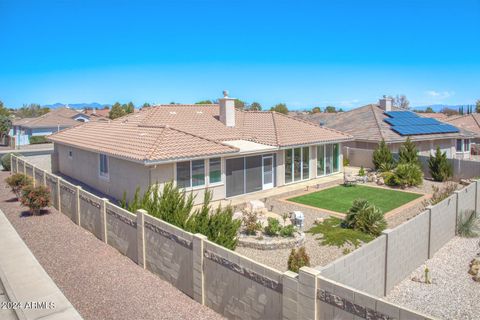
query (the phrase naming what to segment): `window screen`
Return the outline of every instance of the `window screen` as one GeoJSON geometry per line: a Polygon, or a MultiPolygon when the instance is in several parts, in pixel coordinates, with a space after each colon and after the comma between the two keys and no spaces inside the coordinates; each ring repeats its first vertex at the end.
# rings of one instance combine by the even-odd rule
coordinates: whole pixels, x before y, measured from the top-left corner
{"type": "Polygon", "coordinates": [[[181,188],[186,188],[191,186],[190,183],[190,163],[191,162],[187,161],[185,162],[181,162],[177,163],[177,173],[176,171],[177,185],[181,188]]]}
{"type": "Polygon", "coordinates": [[[217,183],[221,182],[221,158],[213,158],[209,160],[209,182],[210,184],[217,183]]]}

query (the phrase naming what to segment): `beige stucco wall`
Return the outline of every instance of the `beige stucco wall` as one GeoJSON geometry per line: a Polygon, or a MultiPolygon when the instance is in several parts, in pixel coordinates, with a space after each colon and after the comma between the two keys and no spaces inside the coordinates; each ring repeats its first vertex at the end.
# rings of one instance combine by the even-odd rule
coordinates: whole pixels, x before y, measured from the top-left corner
{"type": "Polygon", "coordinates": [[[132,197],[137,186],[144,188],[149,185],[150,180],[149,169],[143,165],[109,156],[109,179],[100,177],[99,172],[99,154],[81,149],[55,144],[55,150],[58,154],[58,168],[59,172],[80,181],[97,190],[118,199],[122,198],[124,192],[127,192],[128,197],[132,197]],[[68,154],[70,150],[74,153],[71,159],[68,154]]]}

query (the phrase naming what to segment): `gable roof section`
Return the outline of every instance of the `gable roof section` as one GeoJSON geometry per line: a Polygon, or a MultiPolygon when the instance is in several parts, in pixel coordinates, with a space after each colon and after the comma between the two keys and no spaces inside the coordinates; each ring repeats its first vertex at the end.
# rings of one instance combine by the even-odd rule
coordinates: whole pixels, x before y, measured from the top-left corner
{"type": "Polygon", "coordinates": [[[476,113],[471,113],[473,114],[468,114],[463,116],[455,117],[450,118],[452,119],[448,119],[444,120],[444,121],[463,129],[473,132],[478,137],[480,137],[480,114],[476,113]]]}
{"type": "MultiPolygon", "coordinates": [[[[384,110],[374,104],[370,104],[341,114],[327,122],[325,126],[348,133],[353,136],[356,140],[377,142],[383,139],[388,143],[401,142],[405,141],[407,137],[399,134],[392,130],[390,125],[383,120],[389,116],[384,114],[384,110]]],[[[412,135],[408,136],[413,140],[435,140],[462,137],[472,137],[474,133],[461,129],[459,133],[448,133],[432,134],[412,135]]],[[[391,111],[401,111],[404,109],[394,108],[391,111]]]]}
{"type": "Polygon", "coordinates": [[[62,131],[48,137],[54,142],[73,146],[98,152],[104,152],[116,156],[147,163],[157,161],[172,161],[180,159],[211,156],[225,154],[238,153],[240,150],[223,142],[243,140],[274,147],[280,147],[327,142],[336,142],[350,140],[350,136],[340,132],[287,116],[273,112],[247,111],[236,110],[236,127],[226,127],[219,119],[219,105],[164,105],[145,109],[133,114],[105,122],[90,122],[78,127],[62,131]]]}
{"type": "Polygon", "coordinates": [[[48,128],[60,126],[61,127],[69,127],[78,125],[82,123],[72,118],[78,115],[82,115],[82,114],[72,109],[66,108],[60,108],[51,111],[39,117],[33,118],[25,118],[13,121],[13,126],[21,126],[27,128],[48,128]]]}

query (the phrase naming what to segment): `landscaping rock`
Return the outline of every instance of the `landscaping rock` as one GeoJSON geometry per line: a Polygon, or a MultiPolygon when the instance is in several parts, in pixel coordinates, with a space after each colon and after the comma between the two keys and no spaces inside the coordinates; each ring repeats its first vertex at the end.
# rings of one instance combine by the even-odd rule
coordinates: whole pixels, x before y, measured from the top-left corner
{"type": "Polygon", "coordinates": [[[325,218],[319,217],[320,218],[315,218],[314,223],[315,224],[320,224],[324,222],[325,218]]]}
{"type": "Polygon", "coordinates": [[[379,185],[384,185],[385,183],[383,178],[381,177],[379,178],[378,178],[376,182],[378,186],[379,185]]]}

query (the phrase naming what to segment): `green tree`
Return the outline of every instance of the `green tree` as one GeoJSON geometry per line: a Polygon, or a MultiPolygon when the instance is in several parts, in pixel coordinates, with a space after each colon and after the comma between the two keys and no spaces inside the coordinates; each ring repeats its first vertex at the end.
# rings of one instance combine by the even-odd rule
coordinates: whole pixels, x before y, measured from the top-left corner
{"type": "Polygon", "coordinates": [[[125,114],[129,114],[134,112],[135,107],[133,103],[132,102],[128,102],[130,103],[124,104],[122,106],[123,110],[124,108],[125,114]]]}
{"type": "Polygon", "coordinates": [[[8,117],[10,115],[10,111],[5,107],[3,102],[1,100],[0,103],[0,116],[4,116],[8,117]]]}
{"type": "Polygon", "coordinates": [[[246,104],[245,102],[239,99],[235,99],[234,104],[235,108],[238,109],[244,109],[246,104]]]}
{"type": "Polygon", "coordinates": [[[289,112],[286,104],[284,103],[280,103],[271,108],[270,111],[273,111],[284,114],[288,114],[288,112],[289,112]]]}
{"type": "Polygon", "coordinates": [[[409,136],[406,141],[401,145],[399,152],[399,163],[406,164],[410,164],[419,165],[418,155],[418,151],[415,145],[411,140],[409,136]]]}
{"type": "Polygon", "coordinates": [[[151,107],[151,104],[146,102],[146,104],[145,102],[142,106],[142,108],[147,108],[151,107]]]}
{"type": "Polygon", "coordinates": [[[453,174],[453,168],[451,164],[448,160],[445,152],[441,153],[440,147],[437,146],[436,152],[434,156],[430,155],[429,159],[428,164],[432,178],[436,181],[442,182],[448,180],[453,174]]]}
{"type": "Polygon", "coordinates": [[[0,136],[3,136],[8,135],[9,132],[11,128],[12,124],[11,119],[4,115],[0,115],[0,136]]]}
{"type": "Polygon", "coordinates": [[[103,108],[103,110],[107,110],[111,108],[107,105],[104,105],[103,108]]]}
{"type": "Polygon", "coordinates": [[[195,103],[196,104],[212,104],[214,103],[210,100],[202,100],[195,103]]]}
{"type": "Polygon", "coordinates": [[[391,169],[394,165],[394,161],[393,156],[387,145],[383,139],[382,140],[378,146],[373,153],[373,156],[372,161],[375,166],[376,171],[377,170],[382,170],[382,171],[391,169]]]}
{"type": "Polygon", "coordinates": [[[262,109],[262,107],[260,103],[256,102],[252,102],[248,107],[248,110],[255,111],[261,111],[262,109]]]}
{"type": "Polygon", "coordinates": [[[480,113],[480,100],[479,98],[476,102],[476,112],[479,113],[480,113]]]}
{"type": "Polygon", "coordinates": [[[33,104],[25,105],[17,111],[17,116],[23,118],[38,117],[47,113],[51,110],[47,107],[42,107],[38,104],[37,104],[31,103],[33,104]]]}
{"type": "Polygon", "coordinates": [[[124,116],[126,113],[122,106],[119,102],[116,102],[112,107],[110,110],[109,114],[109,118],[113,120],[114,119],[124,116]]]}
{"type": "Polygon", "coordinates": [[[326,107],[324,112],[327,113],[335,113],[337,112],[335,107],[333,106],[328,106],[326,107]]]}
{"type": "Polygon", "coordinates": [[[428,107],[425,109],[425,113],[435,113],[435,112],[432,107],[428,107]]]}
{"type": "Polygon", "coordinates": [[[321,112],[321,108],[317,106],[317,107],[312,108],[311,112],[312,114],[319,113],[321,112]]]}

